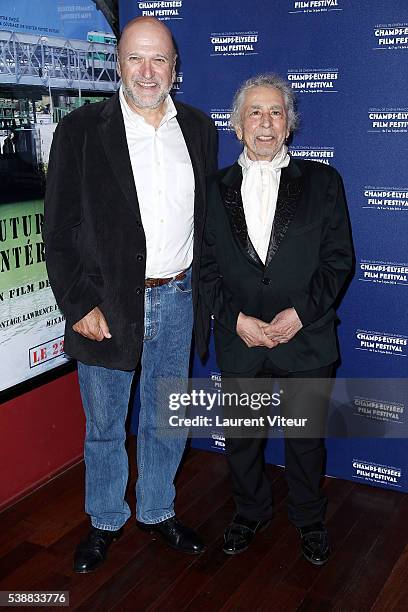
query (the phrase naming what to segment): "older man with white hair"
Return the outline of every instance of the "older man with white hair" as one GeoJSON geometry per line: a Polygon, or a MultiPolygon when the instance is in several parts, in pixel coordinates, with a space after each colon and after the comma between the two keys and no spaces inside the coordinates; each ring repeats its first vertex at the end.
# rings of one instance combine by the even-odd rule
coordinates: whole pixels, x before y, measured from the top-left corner
{"type": "MultiPolygon", "coordinates": [[[[322,164],[290,158],[287,142],[297,123],[293,93],[288,83],[276,75],[261,75],[247,80],[235,95],[231,120],[237,136],[244,146],[237,162],[210,178],[208,190],[208,208],[201,268],[201,294],[209,313],[213,313],[216,354],[225,389],[232,392],[248,389],[243,379],[278,378],[285,393],[282,397],[282,408],[286,413],[307,416],[311,423],[306,431],[293,435],[285,428],[285,457],[289,518],[300,531],[303,555],[313,564],[320,565],[329,559],[329,543],[324,521],[326,499],[320,487],[320,479],[324,469],[325,449],[323,436],[324,420],[335,362],[338,358],[335,327],[337,319],[334,308],[352,266],[353,254],[346,206],[341,178],[334,168],[322,164]]],[[[273,514],[273,504],[271,488],[263,468],[263,437],[268,435],[267,431],[230,428],[226,432],[226,449],[232,480],[236,513],[224,536],[224,551],[231,556],[246,550],[257,533],[267,527],[273,514]]]]}

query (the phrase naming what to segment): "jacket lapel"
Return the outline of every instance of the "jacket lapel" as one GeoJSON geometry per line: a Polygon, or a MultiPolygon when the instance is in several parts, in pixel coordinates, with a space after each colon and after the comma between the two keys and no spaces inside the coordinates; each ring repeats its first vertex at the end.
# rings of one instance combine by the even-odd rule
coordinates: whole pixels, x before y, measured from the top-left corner
{"type": "Polygon", "coordinates": [[[202,191],[204,186],[203,184],[204,176],[202,171],[203,167],[201,148],[201,142],[200,135],[197,131],[196,123],[192,120],[191,116],[184,106],[175,101],[177,112],[176,118],[178,122],[185,141],[192,165],[194,175],[196,192],[198,187],[202,191]]]}
{"type": "Polygon", "coordinates": [[[100,115],[99,131],[105,152],[114,174],[125,198],[125,202],[135,213],[141,221],[136,189],[131,164],[127,143],[124,123],[119,100],[119,94],[117,93],[107,101],[100,115]]]}
{"type": "Polygon", "coordinates": [[[277,252],[295,214],[302,188],[301,179],[301,173],[296,162],[291,159],[290,163],[287,167],[282,169],[278,193],[276,209],[266,259],[265,266],[268,266],[277,252]]]}
{"type": "Polygon", "coordinates": [[[220,193],[235,237],[238,243],[247,257],[257,264],[263,266],[264,264],[260,259],[249,237],[245,216],[241,194],[242,176],[242,171],[238,163],[234,163],[227,171],[220,184],[220,193]]]}
{"type": "Polygon", "coordinates": [[[198,248],[201,243],[201,239],[204,227],[205,211],[205,203],[204,199],[205,189],[205,178],[203,156],[201,145],[201,135],[197,129],[197,125],[192,118],[191,114],[185,106],[175,101],[177,112],[176,118],[179,124],[191,161],[194,177],[195,186],[194,195],[194,256],[199,258],[199,253],[198,248]]]}

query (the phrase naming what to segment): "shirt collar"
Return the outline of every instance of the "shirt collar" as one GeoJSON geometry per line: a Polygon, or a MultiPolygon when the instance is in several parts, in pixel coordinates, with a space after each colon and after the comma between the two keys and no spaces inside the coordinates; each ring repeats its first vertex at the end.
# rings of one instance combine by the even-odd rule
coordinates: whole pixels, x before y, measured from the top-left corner
{"type": "Polygon", "coordinates": [[[254,160],[251,160],[248,154],[246,145],[238,159],[238,163],[242,168],[244,173],[251,168],[256,168],[265,169],[270,171],[279,169],[285,167],[289,164],[290,158],[288,154],[288,149],[285,143],[282,147],[271,161],[263,160],[258,161],[254,160]]]}
{"type": "MultiPolygon", "coordinates": [[[[129,121],[136,125],[142,126],[143,125],[148,125],[143,116],[132,110],[127,101],[124,95],[123,90],[123,85],[121,85],[119,91],[120,103],[123,115],[125,120],[129,121]]],[[[165,112],[163,117],[160,123],[159,128],[166,124],[177,115],[177,110],[173,101],[169,94],[165,100],[165,112]]]]}

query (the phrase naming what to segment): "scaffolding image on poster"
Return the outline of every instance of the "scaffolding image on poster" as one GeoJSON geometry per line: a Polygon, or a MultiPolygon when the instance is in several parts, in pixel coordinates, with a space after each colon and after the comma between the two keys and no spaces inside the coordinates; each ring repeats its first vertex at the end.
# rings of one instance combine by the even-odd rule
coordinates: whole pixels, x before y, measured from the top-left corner
{"type": "Polygon", "coordinates": [[[114,94],[118,86],[116,68],[116,39],[104,17],[91,0],[44,0],[40,2],[2,0],[0,20],[0,312],[0,392],[67,361],[63,348],[64,318],[57,305],[47,278],[44,248],[42,238],[43,204],[49,155],[54,131],[59,121],[73,110],[83,105],[103,100],[114,94]]]}

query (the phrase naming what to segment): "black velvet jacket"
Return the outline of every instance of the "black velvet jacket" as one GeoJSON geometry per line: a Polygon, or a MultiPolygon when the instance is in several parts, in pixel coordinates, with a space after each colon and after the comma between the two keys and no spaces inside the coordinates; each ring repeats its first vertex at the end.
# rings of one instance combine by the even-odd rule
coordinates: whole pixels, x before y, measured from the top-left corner
{"type": "MultiPolygon", "coordinates": [[[[60,122],[54,135],[48,171],[43,234],[46,247],[46,261],[50,282],[58,304],[66,317],[65,348],[67,354],[86,363],[112,368],[130,370],[135,368],[141,352],[144,330],[144,290],[146,246],[118,94],[107,101],[84,106],[68,115],[60,122]],[[72,325],[95,307],[99,306],[107,320],[113,338],[99,342],[88,340],[72,330],[72,325]]],[[[216,170],[216,130],[210,119],[203,112],[176,101],[177,116],[190,156],[195,179],[194,223],[193,296],[196,320],[202,320],[198,313],[198,285],[199,263],[205,215],[205,176],[216,170]]],[[[201,353],[204,349],[202,327],[198,325],[196,331],[196,345],[201,353]]]]}
{"type": "Polygon", "coordinates": [[[334,306],[340,291],[352,267],[353,253],[348,217],[341,178],[334,168],[318,163],[292,159],[287,168],[282,169],[275,216],[265,266],[259,258],[249,238],[241,196],[242,172],[237,163],[219,172],[209,179],[208,192],[208,210],[204,237],[200,284],[200,291],[208,313],[213,313],[215,318],[214,331],[218,365],[222,371],[242,373],[257,367],[266,356],[279,368],[292,372],[311,370],[333,363],[338,357],[335,329],[336,316],[334,306]],[[236,322],[240,312],[270,322],[277,313],[288,307],[294,307],[304,326],[291,341],[271,349],[260,347],[248,348],[236,333],[236,322]]]}

